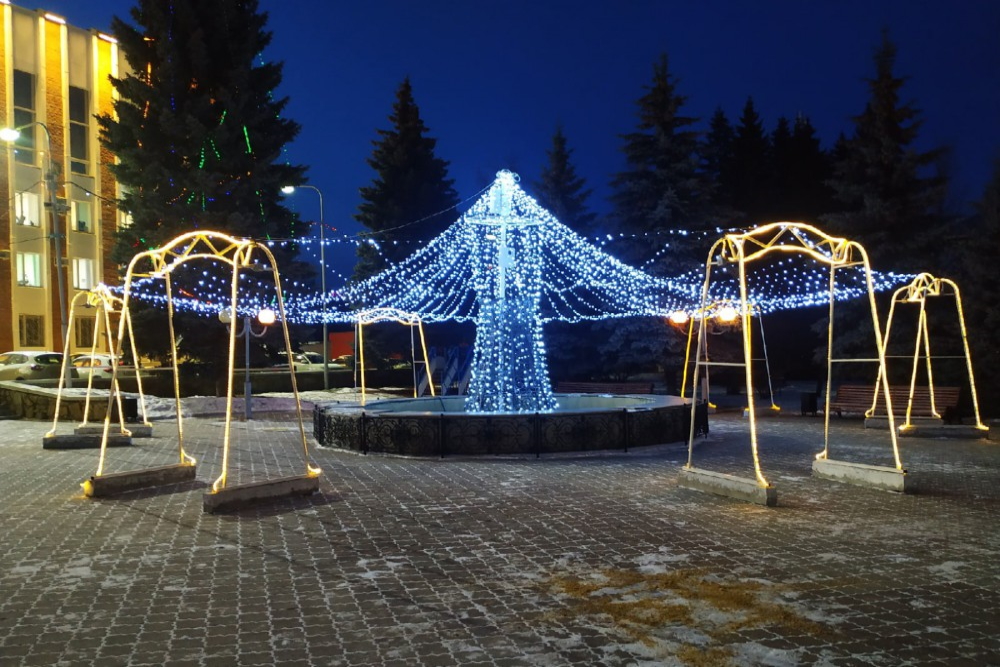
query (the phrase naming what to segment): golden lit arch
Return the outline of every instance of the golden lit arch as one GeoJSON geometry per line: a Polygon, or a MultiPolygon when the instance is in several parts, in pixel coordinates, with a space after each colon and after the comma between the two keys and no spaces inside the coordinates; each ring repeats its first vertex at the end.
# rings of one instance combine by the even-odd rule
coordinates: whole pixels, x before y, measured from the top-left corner
{"type": "MultiPolygon", "coordinates": [[[[109,409],[105,414],[105,422],[110,423],[112,413],[110,409],[112,399],[116,402],[118,410],[120,433],[128,437],[132,433],[125,427],[119,386],[117,376],[119,356],[115,353],[119,348],[114,341],[111,319],[112,315],[118,315],[121,319],[128,336],[133,360],[138,360],[131,320],[128,311],[123,308],[123,300],[114,294],[108,286],[101,284],[86,292],[80,292],[74,296],[70,306],[70,314],[74,313],[77,306],[84,305],[97,310],[90,354],[97,354],[103,329],[105,337],[106,348],[112,359],[112,375],[111,394],[109,398],[109,409]]],[[[62,369],[60,375],[52,428],[44,437],[53,437],[56,433],[67,374],[70,370],[70,343],[73,339],[73,330],[76,320],[75,316],[69,319],[69,327],[64,345],[62,369]]],[[[141,377],[137,366],[134,367],[140,408],[144,426],[151,427],[148,421],[141,377]]],[[[93,373],[88,375],[83,421],[79,426],[86,427],[89,419],[93,385],[93,373]]]]}
{"type": "MultiPolygon", "coordinates": [[[[971,396],[974,410],[975,428],[986,431],[988,427],[982,423],[980,416],[975,382],[960,291],[956,283],[949,279],[936,277],[928,273],[921,273],[908,285],[902,287],[894,292],[886,325],[884,343],[883,347],[888,347],[889,338],[897,304],[904,303],[919,304],[919,312],[905,423],[899,427],[902,431],[912,427],[911,416],[921,353],[925,360],[925,369],[928,381],[931,410],[936,417],[941,418],[936,407],[931,353],[926,308],[927,298],[945,297],[952,296],[955,300],[957,317],[959,325],[971,396]]],[[[866,413],[866,417],[872,416],[876,410],[877,398],[876,393],[872,406],[866,413]]]]}
{"type": "MultiPolygon", "coordinates": [[[[421,319],[418,314],[405,312],[394,308],[375,308],[370,310],[359,312],[356,317],[357,334],[361,389],[361,402],[364,406],[366,399],[366,386],[363,335],[364,325],[380,322],[395,322],[411,327],[411,347],[413,347],[412,334],[412,327],[416,326],[418,328],[425,369],[430,373],[430,368],[424,332],[421,319]]],[[[432,396],[434,396],[433,381],[429,380],[428,384],[432,396]]],[[[416,376],[414,382],[414,397],[417,396],[416,376]]]]}
{"type": "MultiPolygon", "coordinates": [[[[735,303],[742,321],[744,362],[726,364],[744,367],[747,396],[752,396],[753,387],[752,352],[750,321],[752,306],[748,297],[746,265],[773,253],[806,256],[829,267],[829,319],[827,349],[827,384],[823,450],[816,459],[827,459],[829,450],[829,406],[833,363],[849,361],[878,362],[880,381],[888,410],[893,453],[897,470],[902,470],[887,381],[884,374],[885,364],[884,343],[878,318],[873,279],[867,252],[858,242],[831,236],[813,226],[794,222],[778,222],[761,226],[745,233],[726,234],[713,245],[707,258],[701,303],[702,312],[708,307],[713,267],[736,265],[739,275],[739,300],[735,303]],[[832,348],[837,269],[863,268],[874,333],[877,359],[833,359],[832,348]]],[[[699,321],[697,351],[694,375],[687,469],[692,467],[696,404],[698,400],[698,378],[703,369],[718,364],[705,359],[701,353],[706,332],[706,317],[699,321]]],[[[753,400],[748,400],[747,414],[749,419],[754,470],[757,484],[762,487],[771,487],[762,472],[758,454],[757,419],[753,400]]]]}
{"type": "MultiPolygon", "coordinates": [[[[281,321],[287,356],[292,359],[291,343],[286,320],[280,277],[275,257],[266,246],[254,240],[236,238],[219,232],[197,231],[178,236],[162,247],[137,254],[130,262],[126,273],[122,306],[123,312],[128,310],[135,278],[150,278],[163,280],[165,285],[169,329],[171,344],[180,463],[193,465],[194,460],[184,452],[183,430],[172,290],[172,272],[189,261],[201,259],[221,262],[231,266],[232,272],[229,312],[235,314],[237,310],[240,270],[259,267],[258,258],[262,260],[274,278],[278,316],[281,321]]],[[[234,379],[236,325],[229,329],[228,372],[222,472],[213,484],[211,492],[216,493],[225,487],[228,475],[234,379]]],[[[306,476],[317,477],[322,471],[311,465],[302,413],[293,365],[289,364],[289,369],[305,463],[306,476]]],[[[97,476],[101,476],[104,468],[108,429],[106,421],[103,437],[97,476]]],[[[130,319],[121,317],[115,356],[120,357],[125,325],[130,319]]]]}

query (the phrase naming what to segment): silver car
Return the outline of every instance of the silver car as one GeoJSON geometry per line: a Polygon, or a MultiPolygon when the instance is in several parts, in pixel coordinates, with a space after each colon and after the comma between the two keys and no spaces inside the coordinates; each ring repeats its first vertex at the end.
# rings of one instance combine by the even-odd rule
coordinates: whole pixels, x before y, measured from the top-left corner
{"type": "MultiPolygon", "coordinates": [[[[113,359],[112,355],[106,354],[80,354],[75,356],[71,360],[71,364],[76,370],[79,377],[84,377],[91,375],[96,378],[111,378],[113,374],[113,359]]],[[[119,367],[121,363],[119,360],[119,367]]]]}
{"type": "MultiPolygon", "coordinates": [[[[322,369],[323,365],[323,359],[322,354],[314,352],[299,352],[292,355],[293,362],[296,369],[304,371],[322,369]]],[[[279,351],[278,356],[281,361],[274,366],[278,367],[287,367],[287,355],[279,351]]]]}
{"type": "Polygon", "coordinates": [[[21,380],[51,378],[59,378],[63,357],[62,353],[47,351],[13,351],[0,354],[0,380],[21,380]]]}

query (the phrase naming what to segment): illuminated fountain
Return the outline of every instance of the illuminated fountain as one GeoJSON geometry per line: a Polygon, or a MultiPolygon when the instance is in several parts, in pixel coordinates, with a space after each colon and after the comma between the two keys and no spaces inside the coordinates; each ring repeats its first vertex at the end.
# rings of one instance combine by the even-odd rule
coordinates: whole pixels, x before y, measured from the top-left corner
{"type": "MultiPolygon", "coordinates": [[[[778,223],[745,233],[727,232],[723,240],[751,253],[771,231],[779,238],[802,236],[802,247],[764,243],[777,259],[763,263],[760,279],[748,282],[744,261],[736,272],[720,260],[709,286],[704,272],[694,272],[672,278],[659,278],[622,263],[558,221],[520,188],[516,174],[502,170],[471,208],[439,236],[401,262],[361,283],[317,295],[313,292],[290,298],[280,320],[290,323],[349,323],[361,326],[373,314],[394,314],[391,319],[420,324],[448,321],[473,322],[477,329],[468,396],[414,398],[346,406],[332,403],[319,406],[314,414],[314,434],[322,444],[359,450],[413,454],[541,452],[617,448],[684,440],[692,427],[707,426],[689,399],[664,396],[553,395],[548,372],[542,327],[552,321],[575,322],[633,316],[666,318],[678,311],[703,322],[707,302],[727,302],[745,315],[742,329],[746,336],[750,303],[757,314],[867,296],[914,278],[897,274],[878,274],[869,268],[839,271],[836,295],[830,289],[830,253],[823,250],[832,238],[798,223],[778,223]],[[809,258],[805,270],[784,264],[793,249],[809,258]]],[[[267,290],[249,284],[230,294],[230,288],[206,276],[184,296],[173,297],[137,284],[136,297],[215,316],[220,302],[237,298],[248,312],[268,306],[267,290]]]]}
{"type": "Polygon", "coordinates": [[[317,410],[314,432],[320,443],[354,449],[411,454],[539,452],[624,447],[682,440],[685,436],[686,400],[663,396],[555,396],[551,389],[542,330],[545,322],[594,320],[632,315],[658,316],[691,306],[696,297],[689,290],[623,264],[581,238],[547,212],[519,187],[517,175],[503,170],[481,198],[450,228],[403,262],[344,292],[346,300],[370,308],[389,308],[418,315],[423,322],[454,320],[475,322],[477,329],[468,396],[381,401],[364,409],[327,404],[317,410]]]}
{"type": "MultiPolygon", "coordinates": [[[[667,317],[682,312],[706,325],[707,303],[728,303],[741,314],[747,359],[749,354],[749,314],[864,297],[913,277],[896,274],[879,274],[851,259],[855,245],[799,223],[774,223],[746,233],[728,233],[717,244],[736,247],[739,280],[727,268],[729,255],[710,261],[705,272],[662,279],[622,263],[562,225],[519,187],[516,174],[502,170],[480,199],[451,227],[404,261],[340,294],[348,302],[371,308],[393,308],[419,317],[422,322],[453,320],[475,322],[477,329],[471,380],[467,397],[419,398],[380,402],[375,406],[322,406],[315,412],[314,435],[323,444],[360,450],[429,455],[456,453],[517,453],[616,448],[693,439],[698,429],[708,429],[701,397],[637,396],[552,395],[542,331],[545,322],[595,320],[629,316],[667,317]],[[772,278],[748,283],[744,255],[754,258],[771,252],[782,259],[763,264],[772,278]],[[784,263],[790,254],[804,254],[813,270],[790,272],[784,263]],[[830,288],[831,261],[840,271],[836,293],[830,288]],[[708,280],[716,263],[715,280],[708,280]]],[[[705,348],[700,333],[695,377],[710,363],[701,358],[705,348]]],[[[747,408],[756,454],[756,416],[751,400],[747,408]]],[[[758,467],[754,487],[769,487],[758,467]]],[[[752,395],[753,382],[747,382],[747,397],[752,395]]]]}

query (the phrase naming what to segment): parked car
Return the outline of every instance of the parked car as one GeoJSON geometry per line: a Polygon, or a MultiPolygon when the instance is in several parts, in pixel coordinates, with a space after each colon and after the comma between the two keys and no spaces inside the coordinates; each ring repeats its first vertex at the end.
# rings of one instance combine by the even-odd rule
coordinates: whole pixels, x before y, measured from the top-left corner
{"type": "MultiPolygon", "coordinates": [[[[293,364],[297,370],[318,370],[323,368],[323,361],[322,354],[314,352],[297,352],[292,355],[293,364]]],[[[278,355],[279,360],[275,367],[283,367],[287,366],[287,355],[283,352],[279,352],[278,355]]]]}
{"type": "Polygon", "coordinates": [[[316,352],[308,352],[303,352],[296,355],[295,363],[297,364],[302,363],[323,366],[323,354],[316,352]]]}
{"type": "MultiPolygon", "coordinates": [[[[113,374],[113,366],[112,368],[113,357],[108,354],[77,354],[71,360],[71,364],[76,370],[80,378],[90,375],[97,378],[111,378],[113,374]]],[[[118,364],[121,365],[120,359],[118,364]]]]}
{"type": "Polygon", "coordinates": [[[52,378],[59,378],[63,357],[62,353],[47,351],[13,351],[0,354],[0,380],[22,380],[52,378]]]}

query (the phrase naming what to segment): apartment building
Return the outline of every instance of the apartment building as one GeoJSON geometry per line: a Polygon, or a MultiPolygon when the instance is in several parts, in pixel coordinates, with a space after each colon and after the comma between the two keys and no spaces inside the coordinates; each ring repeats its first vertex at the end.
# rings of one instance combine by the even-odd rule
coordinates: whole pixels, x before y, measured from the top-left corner
{"type": "Polygon", "coordinates": [[[100,145],[95,115],[112,111],[113,90],[108,79],[126,66],[114,39],[98,31],[70,26],[59,16],[40,10],[30,10],[0,0],[0,72],[3,78],[0,94],[3,116],[0,127],[19,130],[18,138],[5,131],[0,146],[0,201],[6,201],[6,209],[0,212],[0,352],[11,350],[64,349],[64,330],[69,330],[71,351],[91,349],[96,308],[71,307],[74,296],[100,283],[117,284],[117,267],[109,260],[116,227],[124,221],[114,203],[118,188],[107,167],[114,158],[100,145]]]}

